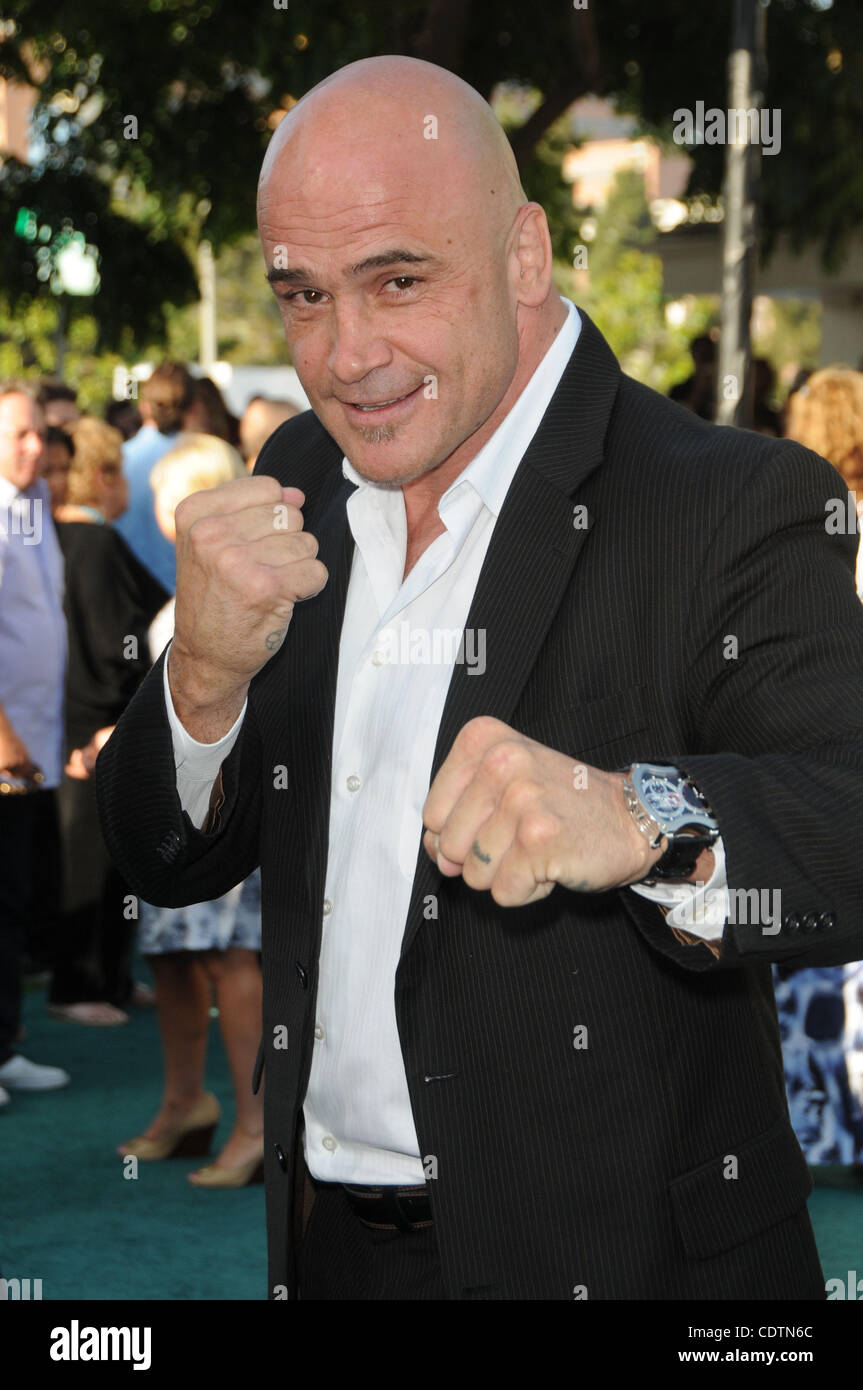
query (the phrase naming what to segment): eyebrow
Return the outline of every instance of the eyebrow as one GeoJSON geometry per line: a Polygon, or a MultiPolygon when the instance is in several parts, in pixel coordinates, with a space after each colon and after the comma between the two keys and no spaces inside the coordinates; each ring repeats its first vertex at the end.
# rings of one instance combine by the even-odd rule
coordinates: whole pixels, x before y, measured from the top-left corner
{"type": "MultiPolygon", "coordinates": [[[[370,270],[386,268],[397,264],[437,264],[436,258],[426,255],[414,253],[403,248],[393,248],[369,257],[349,267],[349,273],[353,276],[360,276],[370,270]]],[[[274,268],[268,271],[266,277],[269,284],[314,284],[314,277],[302,267],[292,269],[284,268],[274,268]]]]}

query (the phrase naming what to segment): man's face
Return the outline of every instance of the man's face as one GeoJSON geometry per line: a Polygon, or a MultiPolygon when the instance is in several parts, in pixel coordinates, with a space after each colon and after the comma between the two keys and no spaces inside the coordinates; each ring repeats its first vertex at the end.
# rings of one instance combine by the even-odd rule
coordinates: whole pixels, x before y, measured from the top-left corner
{"type": "Polygon", "coordinates": [[[73,400],[58,399],[46,403],[44,410],[46,426],[64,428],[80,419],[82,414],[73,400]]]}
{"type": "Polygon", "coordinates": [[[121,459],[117,457],[102,464],[95,479],[96,503],[108,521],[114,521],[126,511],[128,504],[128,484],[122,469],[121,459]]]}
{"type": "Polygon", "coordinates": [[[44,443],[44,419],[40,407],[25,395],[14,392],[0,397],[0,474],[20,490],[28,488],[40,476],[44,443]]]}
{"type": "Polygon", "coordinates": [[[514,375],[518,356],[515,310],[503,245],[493,248],[476,223],[476,208],[418,195],[406,174],[403,192],[392,192],[393,178],[362,181],[360,160],[349,183],[336,176],[327,181],[325,196],[304,194],[302,181],[281,180],[278,162],[270,174],[261,199],[260,230],[269,277],[279,303],[292,361],[316,414],[360,474],[372,481],[403,485],[441,464],[490,417],[514,375]]]}
{"type": "Polygon", "coordinates": [[[48,484],[52,509],[65,505],[67,501],[69,477],[71,466],[71,456],[68,448],[61,442],[55,440],[45,444],[42,468],[42,475],[48,484]]]}

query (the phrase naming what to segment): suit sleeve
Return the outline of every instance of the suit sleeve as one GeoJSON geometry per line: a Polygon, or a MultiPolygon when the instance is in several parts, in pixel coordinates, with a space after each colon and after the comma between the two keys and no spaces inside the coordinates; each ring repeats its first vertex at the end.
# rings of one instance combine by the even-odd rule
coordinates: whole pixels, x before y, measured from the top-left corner
{"type": "Polygon", "coordinates": [[[96,789],[103,834],[112,859],[134,893],[156,906],[179,907],[221,896],[258,867],[261,808],[261,747],[253,713],[249,706],[237,740],[220,768],[204,829],[197,830],[179,802],[173,743],[165,702],[163,684],[164,652],[148,675],[100,753],[96,765],[96,789]]]}
{"type": "Polygon", "coordinates": [[[847,495],[843,480],[827,462],[794,444],[773,451],[729,508],[706,547],[686,620],[690,658],[687,680],[692,736],[687,749],[668,749],[662,760],[678,765],[704,793],[718,821],[724,844],[730,905],[718,961],[700,944],[682,945],[654,909],[631,893],[623,895],[626,907],[654,947],[688,969],[703,970],[775,961],[799,967],[833,965],[863,958],[863,859],[858,848],[863,820],[863,611],[852,581],[857,534],[830,534],[831,502],[847,495]]]}

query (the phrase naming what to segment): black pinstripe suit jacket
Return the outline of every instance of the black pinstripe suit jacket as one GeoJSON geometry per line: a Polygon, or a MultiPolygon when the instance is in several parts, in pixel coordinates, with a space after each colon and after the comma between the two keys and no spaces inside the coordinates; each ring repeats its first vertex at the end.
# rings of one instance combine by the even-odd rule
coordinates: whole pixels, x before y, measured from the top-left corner
{"type": "MultiPolygon", "coordinates": [[[[435,771],[468,718],[489,713],[575,759],[610,770],[635,759],[677,763],[702,787],[722,826],[730,888],[781,891],[782,931],[727,924],[720,957],[677,940],[657,908],[628,890],[582,896],[558,888],[539,905],[506,911],[458,879],[443,879],[420,848],[395,989],[397,1021],[421,1155],[438,1159],[430,1189],[444,1275],[452,1299],[824,1298],[823,1280],[805,1206],[811,1183],[788,1119],[769,961],[819,965],[863,957],[863,877],[856,835],[863,822],[863,614],[852,583],[855,538],[826,534],[825,503],[845,490],[831,466],[796,445],[709,425],[626,377],[587,316],[572,358],[508,492],[483,567],[466,625],[486,630],[487,671],[481,678],[456,665],[439,731],[435,771]],[[437,895],[437,919],[423,914],[427,894],[437,895]],[[586,1027],[587,1046],[574,1047],[574,1028],[586,1027]]],[[[157,904],[180,905],[220,894],[262,864],[264,1016],[260,1066],[266,1065],[266,1149],[271,1298],[294,1290],[292,1223],[294,1148],[311,1059],[328,832],[332,732],[339,638],[352,553],[340,449],[310,412],[285,424],[266,445],[257,468],[305,490],[305,517],[331,575],[324,592],[296,609],[286,644],[252,683],[243,733],[222,770],[224,800],[211,833],[197,832],[179,807],[159,661],[98,760],[98,786],[105,833],[114,858],[136,892],[157,904]],[[274,789],[274,766],[288,765],[289,790],[274,789]],[[280,1024],[288,1027],[288,1049],[272,1045],[280,1024]]]]}

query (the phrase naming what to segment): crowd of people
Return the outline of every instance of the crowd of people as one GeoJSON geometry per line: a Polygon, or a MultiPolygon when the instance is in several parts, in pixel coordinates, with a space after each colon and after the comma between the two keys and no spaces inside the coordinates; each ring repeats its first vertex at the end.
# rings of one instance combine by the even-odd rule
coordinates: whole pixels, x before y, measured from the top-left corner
{"type": "Polygon", "coordinates": [[[198,1186],[237,1186],[259,1179],[262,1147],[261,1098],[251,1096],[248,1084],[260,1030],[260,890],[257,874],[220,900],[170,912],[137,901],[108,857],[100,831],[92,776],[96,757],[147,671],[172,636],[175,579],[174,510],[186,495],[246,475],[267,435],[300,409],[290,402],[254,396],[240,420],[230,413],[215,383],[166,361],[142,385],[139,401],[110,402],[101,417],[79,411],[75,389],[60,380],[0,386],[0,1106],[8,1106],[11,1091],[53,1091],[73,1080],[62,1067],[32,1060],[22,1052],[21,987],[28,972],[48,974],[47,1012],[63,1022],[98,1028],[123,1026],[133,1008],[157,1006],[164,1058],[164,1103],[139,1135],[120,1144],[120,1152],[146,1160],[208,1152],[219,1117],[218,1103],[204,1088],[204,1074],[211,1005],[215,1000],[236,1093],[235,1124],[216,1161],[190,1175],[198,1186]],[[138,951],[151,965],[155,988],[132,977],[136,932],[138,951]]]}
{"type": "MultiPolygon", "coordinates": [[[[92,775],[96,757],[146,673],[172,637],[175,578],[174,511],[185,496],[245,475],[269,435],[300,408],[287,401],[253,397],[240,420],[230,412],[214,382],[164,361],[141,386],[140,401],[110,401],[101,416],[80,413],[74,388],[57,380],[0,386],[0,1107],[15,1090],[48,1091],[70,1084],[66,1070],[22,1055],[21,984],[26,972],[48,973],[47,1006],[52,1017],[77,1025],[111,1029],[128,1023],[131,1008],[157,1006],[164,1063],[163,1105],[138,1136],[120,1143],[118,1152],[147,1160],[208,1153],[220,1115],[219,1102],[205,1089],[205,1059],[211,1007],[215,1000],[235,1091],[235,1124],[216,1161],[190,1175],[198,1186],[239,1186],[262,1178],[262,1097],[248,1087],[260,1035],[260,884],[257,872],[218,900],[180,909],[162,909],[134,899],[106,853],[99,825],[92,775]],[[136,932],[138,950],[151,967],[155,988],[132,978],[136,932]]],[[[792,1118],[805,1155],[812,1163],[863,1163],[863,965],[774,972],[792,1118]]],[[[863,512],[863,374],[841,366],[799,375],[781,412],[770,397],[776,383],[767,363],[756,363],[754,428],[795,439],[829,459],[863,512]]],[[[716,343],[704,336],[693,343],[694,372],[670,394],[682,405],[709,419],[715,410],[716,343]]],[[[858,592],[863,600],[863,565],[858,564],[858,592]]]]}

